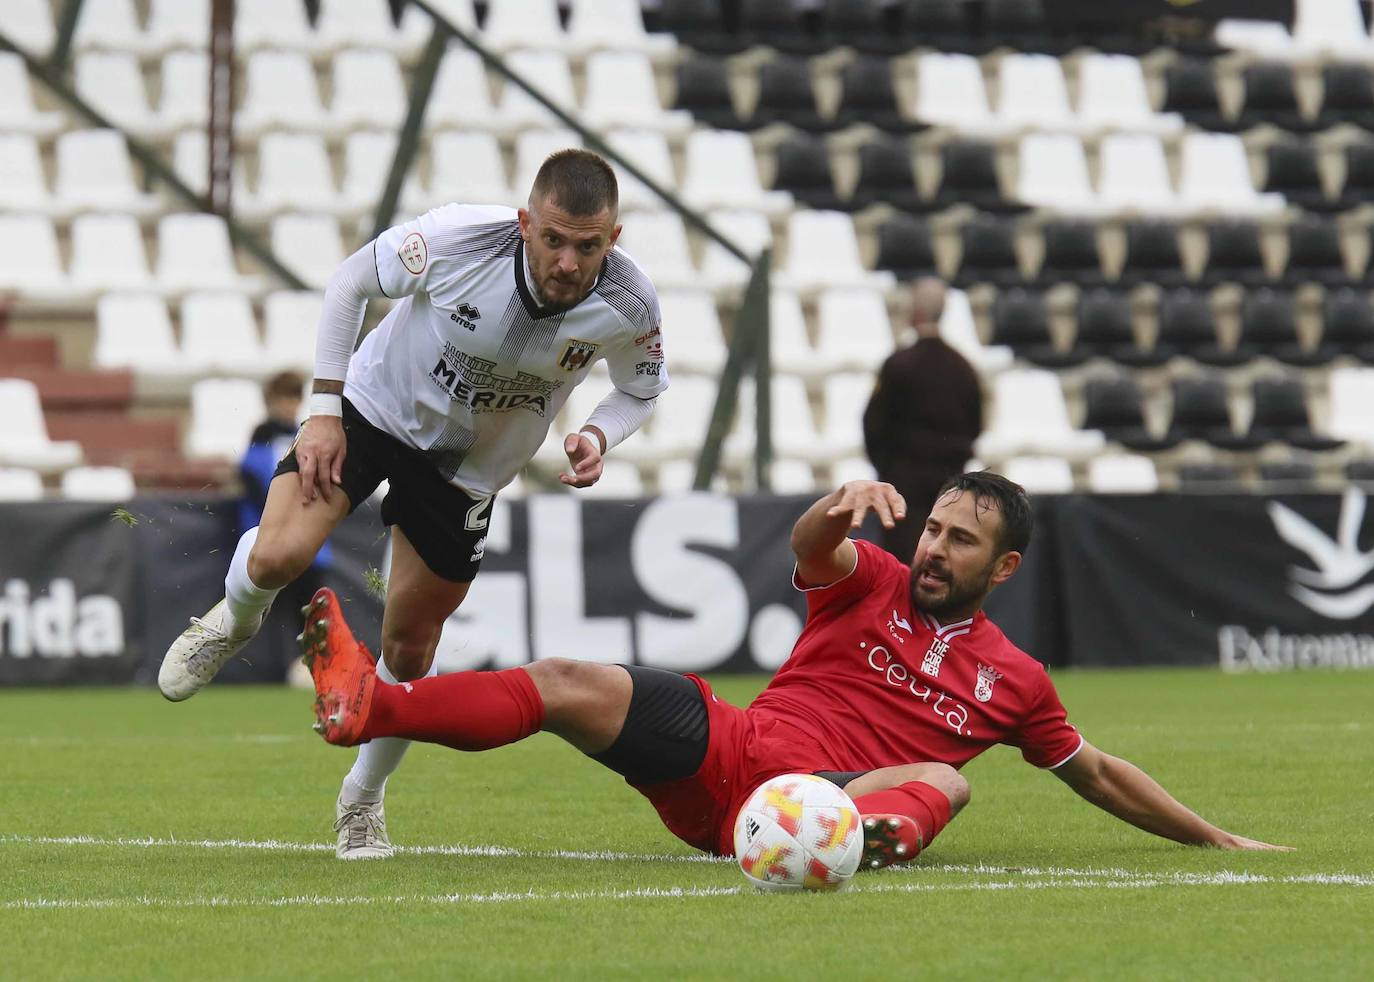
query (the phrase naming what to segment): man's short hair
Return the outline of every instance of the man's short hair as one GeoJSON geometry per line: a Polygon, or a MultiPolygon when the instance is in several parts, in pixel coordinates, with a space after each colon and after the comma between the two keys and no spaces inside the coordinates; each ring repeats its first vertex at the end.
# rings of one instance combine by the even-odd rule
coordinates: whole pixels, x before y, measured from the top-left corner
{"type": "Polygon", "coordinates": [[[283,371],[272,376],[264,383],[263,392],[265,400],[290,397],[298,399],[303,398],[305,379],[301,373],[293,371],[283,371]]]}
{"type": "Polygon", "coordinates": [[[551,200],[562,210],[576,216],[593,216],[608,208],[613,215],[618,213],[618,183],[613,169],[602,157],[593,152],[578,148],[568,148],[555,152],[545,159],[536,175],[531,192],[531,201],[551,200]]]}
{"type": "Polygon", "coordinates": [[[1000,514],[1001,526],[998,545],[1001,553],[1010,552],[1025,553],[1032,534],[1034,519],[1027,493],[1023,487],[992,471],[985,470],[956,475],[945,482],[937,496],[937,500],[951,491],[968,492],[974,494],[975,508],[996,508],[1000,514]]]}

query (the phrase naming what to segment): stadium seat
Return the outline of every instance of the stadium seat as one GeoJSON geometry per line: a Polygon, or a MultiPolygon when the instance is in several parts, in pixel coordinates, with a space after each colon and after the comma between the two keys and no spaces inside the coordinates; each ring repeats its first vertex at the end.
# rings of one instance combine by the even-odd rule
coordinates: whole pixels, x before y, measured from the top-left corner
{"type": "Polygon", "coordinates": [[[56,234],[52,221],[46,216],[0,213],[0,294],[11,293],[30,301],[41,303],[69,301],[70,286],[59,254],[56,234]]]}
{"type": "Polygon", "coordinates": [[[1343,151],[1344,172],[1339,197],[1332,205],[1342,210],[1356,207],[1374,198],[1374,143],[1361,141],[1348,144],[1343,151]]]}
{"type": "Polygon", "coordinates": [[[1374,129],[1374,74],[1368,66],[1359,64],[1336,63],[1324,65],[1322,69],[1322,100],[1315,122],[1316,128],[1325,129],[1344,122],[1367,129],[1374,129]]]}
{"type": "Polygon", "coordinates": [[[859,171],[857,183],[851,196],[842,203],[849,211],[857,211],[874,204],[885,204],[902,211],[924,211],[924,202],[919,193],[913,168],[911,150],[905,138],[893,136],[878,136],[859,146],[859,171]]]}
{"type": "Polygon", "coordinates": [[[335,200],[335,212],[353,218],[365,217],[370,219],[384,189],[395,153],[396,137],[393,133],[377,131],[359,131],[348,135],[344,147],[344,176],[340,195],[335,200]]]}
{"type": "Polygon", "coordinates": [[[1178,469],[1179,489],[1184,492],[1197,493],[1236,493],[1244,487],[1237,468],[1228,463],[1215,462],[1182,464],[1178,469]]]}
{"type": "Polygon", "coordinates": [[[309,287],[323,289],[335,270],[347,255],[337,223],[331,216],[289,213],[273,219],[271,230],[271,248],[273,253],[309,287]]]}
{"type": "Polygon", "coordinates": [[[1021,282],[1022,277],[1016,252],[1012,220],[998,216],[980,214],[960,227],[961,251],[959,265],[953,281],[961,287],[984,283],[1006,286],[1021,282]]]}
{"type": "Polygon", "coordinates": [[[940,149],[941,171],[937,190],[926,206],[932,211],[963,204],[985,212],[1023,212],[1029,209],[1026,205],[1010,200],[1004,195],[997,171],[995,149],[991,144],[980,142],[952,140],[943,144],[940,149]]]}
{"type": "Polygon", "coordinates": [[[677,40],[670,34],[646,33],[640,2],[636,0],[572,0],[567,27],[567,45],[573,54],[583,55],[599,49],[633,53],[659,58],[673,54],[677,47],[677,40]]]}
{"type": "Polygon", "coordinates": [[[1265,150],[1265,179],[1262,191],[1282,194],[1290,204],[1309,210],[1329,210],[1334,205],[1323,191],[1315,149],[1308,143],[1300,139],[1283,139],[1270,144],[1265,150]]]}
{"type": "Polygon", "coordinates": [[[1208,257],[1202,276],[1202,282],[1209,286],[1224,282],[1233,282],[1248,286],[1262,285],[1268,278],[1264,267],[1259,228],[1251,221],[1220,221],[1208,226],[1208,257]]]}
{"type": "MultiPolygon", "coordinates": [[[[177,179],[195,194],[203,195],[207,193],[209,172],[208,144],[205,132],[193,130],[179,133],[175,139],[172,152],[172,168],[177,179]]],[[[245,183],[242,179],[242,167],[234,175],[234,198],[246,197],[245,183]]]]}
{"type": "Polygon", "coordinates": [[[79,444],[73,441],[51,441],[47,432],[37,386],[27,379],[0,378],[0,418],[6,422],[0,429],[0,466],[28,467],[43,472],[59,471],[81,463],[82,453],[79,444]]]}
{"type": "Polygon", "coordinates": [[[1217,23],[1214,33],[1214,39],[1218,45],[1256,57],[1281,59],[1292,58],[1294,54],[1292,37],[1286,25],[1280,22],[1260,20],[1236,19],[1223,19],[1217,23]]]}
{"type": "Polygon", "coordinates": [[[1020,454],[1048,454],[1074,459],[1085,459],[1101,449],[1105,441],[1103,434],[1095,430],[1076,430],[1072,428],[1060,383],[1055,374],[1044,369],[1012,369],[997,375],[993,381],[993,411],[987,428],[975,443],[975,454],[982,459],[1003,459],[1020,454]]]}
{"type": "Polygon", "coordinates": [[[1084,124],[1073,112],[1069,103],[1065,79],[1058,59],[1047,54],[1013,53],[1002,58],[999,64],[999,97],[994,119],[1007,131],[1061,132],[1080,133],[1096,127],[1084,124]]]}
{"type": "Polygon", "coordinates": [[[41,500],[44,495],[42,476],[34,469],[23,467],[0,467],[0,501],[8,502],[41,500]]]}
{"type": "Polygon", "coordinates": [[[770,491],[775,494],[810,494],[816,492],[817,486],[814,471],[808,462],[795,459],[777,459],[771,462],[769,473],[770,491]]]}
{"type": "Polygon", "coordinates": [[[154,213],[161,208],[158,199],[137,189],[124,135],[114,130],[69,130],[56,139],[56,170],[55,195],[62,209],[73,211],[89,210],[118,211],[142,216],[154,213]]]}
{"type": "Polygon", "coordinates": [[[1084,355],[1076,351],[1060,351],[1054,346],[1049,328],[1048,313],[1043,294],[1017,287],[999,291],[994,302],[992,316],[993,326],[991,340],[993,344],[1009,347],[1018,356],[1040,367],[1062,369],[1081,364],[1085,359],[1084,355]]]}
{"type": "Polygon", "coordinates": [[[1038,275],[1040,283],[1047,287],[1063,283],[1072,283],[1082,287],[1101,286],[1104,282],[1103,264],[1098,244],[1097,225],[1086,222],[1054,221],[1043,225],[1044,257],[1038,275]]]}
{"type": "Polygon", "coordinates": [[[659,300],[667,348],[671,354],[671,365],[675,381],[679,372],[697,372],[716,377],[725,364],[727,353],[724,336],[716,306],[710,293],[704,290],[675,290],[660,290],[659,300]]]}
{"type": "MultiPolygon", "coordinates": [[[[679,188],[668,143],[663,133],[654,129],[613,129],[604,136],[612,149],[626,158],[664,189],[679,188]]],[[[663,207],[662,200],[644,184],[632,176],[620,165],[612,162],[617,174],[621,212],[640,209],[655,209],[663,207]]]]}
{"type": "Polygon", "coordinates": [[[421,187],[413,175],[404,185],[402,206],[408,213],[421,214],[446,202],[455,201],[477,204],[507,204],[516,198],[507,180],[499,144],[493,133],[479,131],[445,131],[436,135],[432,141],[430,157],[430,182],[428,187],[421,187]]]}
{"type": "Polygon", "coordinates": [[[155,278],[160,289],[170,293],[182,293],[193,290],[238,290],[253,289],[256,285],[250,278],[239,276],[226,225],[221,217],[208,214],[173,214],[161,218],[158,227],[158,257],[155,269],[155,278]]]}
{"type": "Polygon", "coordinates": [[[1310,55],[1318,54],[1330,57],[1354,57],[1367,58],[1374,56],[1368,31],[1357,0],[1296,0],[1293,30],[1294,48],[1298,53],[1310,55]]]}
{"type": "Polygon", "coordinates": [[[597,128],[616,126],[649,128],[675,135],[685,134],[693,125],[692,115],[684,110],[665,110],[660,103],[653,70],[646,55],[634,52],[600,51],[591,55],[586,62],[586,93],[582,104],[583,120],[587,125],[597,128]]]}
{"type": "Polygon", "coordinates": [[[151,294],[107,293],[99,298],[96,307],[96,339],[92,358],[94,366],[104,369],[129,368],[141,375],[171,377],[181,374],[183,363],[166,305],[162,298],[151,294]]]}
{"type": "Polygon", "coordinates": [[[1073,476],[1069,462],[1059,457],[1026,455],[1008,458],[1000,469],[1006,478],[1022,486],[1029,494],[1065,494],[1073,492],[1073,476]]]}
{"type": "Polygon", "coordinates": [[[109,50],[139,54],[149,47],[146,37],[141,29],[133,0],[85,0],[81,8],[72,39],[73,49],[80,52],[96,49],[109,50]]]}
{"type": "Polygon", "coordinates": [[[72,256],[69,272],[73,288],[95,293],[111,290],[145,290],[151,288],[152,282],[141,232],[137,222],[132,216],[121,214],[86,214],[75,217],[71,228],[72,256]]]}
{"type": "Polygon", "coordinates": [[[1336,352],[1327,344],[1310,351],[1304,349],[1299,342],[1294,296],[1290,291],[1276,291],[1266,287],[1247,291],[1241,305],[1241,331],[1238,349],[1257,355],[1267,356],[1296,367],[1315,367],[1328,363],[1336,352]]]}
{"type": "Polygon", "coordinates": [[[1155,351],[1160,354],[1167,352],[1172,356],[1186,356],[1207,365],[1228,367],[1240,364],[1248,359],[1250,353],[1245,350],[1226,350],[1220,346],[1210,297],[1204,292],[1188,287],[1180,287],[1164,292],[1161,297],[1159,312],[1159,331],[1155,351]]]}
{"type": "Polygon", "coordinates": [[[156,133],[159,128],[157,118],[150,108],[142,72],[135,56],[125,51],[91,51],[79,55],[75,60],[74,80],[77,93],[114,125],[135,135],[145,137],[156,133]]]}
{"type": "Polygon", "coordinates": [[[274,129],[296,132],[315,133],[330,129],[330,119],[321,101],[315,73],[307,56],[303,52],[286,50],[260,50],[250,55],[247,62],[245,92],[241,106],[235,118],[235,134],[248,138],[256,138],[266,131],[274,129]]]}
{"type": "Polygon", "coordinates": [[[1340,231],[1334,220],[1314,215],[1302,215],[1288,229],[1288,256],[1283,278],[1286,283],[1296,286],[1305,283],[1314,282],[1329,286],[1346,285],[1351,279],[1345,264],[1340,231]]]}
{"type": "Polygon", "coordinates": [[[1374,447],[1374,414],[1370,413],[1369,407],[1374,404],[1374,369],[1363,367],[1342,367],[1332,369],[1329,380],[1330,408],[1327,429],[1331,436],[1358,444],[1366,451],[1374,447]]]}
{"type": "MultiPolygon", "coordinates": [[[[27,72],[21,57],[13,52],[0,51],[0,129],[8,134],[25,133],[37,136],[48,136],[62,129],[67,124],[62,113],[37,110],[33,101],[32,91],[27,72]]],[[[10,13],[6,12],[5,31],[11,31],[10,13]]]]}
{"type": "Polygon", "coordinates": [[[1222,112],[1218,92],[1211,62],[1199,58],[1180,57],[1165,67],[1163,78],[1165,92],[1161,112],[1178,114],[1186,121],[1207,130],[1228,130],[1232,126],[1222,112]]]}
{"type": "Polygon", "coordinates": [[[20,133],[0,133],[0,207],[7,211],[22,211],[46,214],[57,214],[62,212],[47,187],[37,140],[31,135],[20,133]]]}
{"type": "MultiPolygon", "coordinates": [[[[809,400],[802,379],[790,375],[774,374],[771,379],[771,439],[773,452],[778,456],[824,463],[834,448],[831,438],[822,436],[815,425],[809,400]]],[[[754,379],[746,378],[741,383],[739,402],[733,427],[722,448],[726,459],[734,467],[751,466],[756,455],[757,418],[754,379]]]]}
{"type": "MultiPolygon", "coordinates": [[[[551,102],[569,113],[577,113],[571,70],[567,59],[561,52],[548,50],[522,50],[513,51],[506,59],[506,64],[513,73],[527,81],[551,102]]],[[[504,84],[497,105],[495,124],[506,132],[517,133],[532,127],[556,127],[562,125],[554,115],[517,84],[507,79],[504,84]]]]}
{"type": "Polygon", "coordinates": [[[333,75],[332,96],[328,116],[330,127],[334,132],[346,132],[353,129],[376,128],[388,130],[398,130],[407,112],[408,95],[395,54],[380,50],[344,50],[332,58],[333,75]]]}
{"type": "Polygon", "coordinates": [[[324,48],[318,34],[307,22],[304,4],[282,3],[278,0],[235,0],[234,42],[237,50],[246,53],[252,53],[262,48],[270,48],[309,52],[320,51],[324,48]]]}
{"type": "Polygon", "coordinates": [[[724,60],[712,56],[688,55],[676,68],[676,97],[674,108],[689,111],[699,123],[710,127],[728,129],[741,127],[740,118],[734,105],[729,83],[728,66],[724,60]]]}
{"type": "Polygon", "coordinates": [[[263,135],[258,145],[258,170],[256,191],[237,203],[237,210],[247,219],[261,219],[287,210],[303,210],[333,213],[340,205],[340,196],[336,189],[328,153],[323,138],[315,134],[274,132],[263,135]]]}
{"type": "Polygon", "coordinates": [[[1291,376],[1260,376],[1253,381],[1251,390],[1254,409],[1248,433],[1251,440],[1257,444],[1279,441],[1302,450],[1319,452],[1333,450],[1343,445],[1343,441],[1319,435],[1313,431],[1303,383],[1299,378],[1291,376]]]}
{"type": "Polygon", "coordinates": [[[1088,378],[1084,387],[1084,429],[1101,431],[1107,439],[1133,450],[1143,452],[1155,452],[1168,449],[1176,444],[1179,440],[1155,437],[1150,431],[1145,416],[1143,395],[1134,376],[1122,373],[1099,375],[1088,378]]]}
{"type": "Polygon", "coordinates": [[[1022,137],[1019,145],[1017,198],[1026,204],[1065,214],[1092,215],[1101,212],[1101,207],[1089,179],[1086,155],[1081,141],[1074,135],[1034,132],[1022,137]]]}
{"type": "Polygon", "coordinates": [[[794,134],[777,146],[774,191],[788,193],[799,202],[816,209],[833,210],[841,209],[844,203],[836,188],[827,146],[821,138],[805,134],[794,134]]]}
{"type": "Polygon", "coordinates": [[[824,419],[822,431],[822,448],[817,456],[821,461],[831,463],[858,453],[863,449],[862,417],[875,387],[875,374],[871,372],[827,374],[824,383],[824,419]]]}
{"type": "MultiPolygon", "coordinates": [[[[887,58],[860,55],[841,70],[841,98],[835,115],[830,121],[831,127],[837,129],[856,124],[867,124],[893,133],[908,133],[924,128],[923,124],[906,116],[902,111],[897,99],[891,63],[887,58]]],[[[853,0],[865,4],[868,0],[853,0]]]]}
{"type": "Polygon", "coordinates": [[[893,350],[894,344],[891,322],[883,295],[876,290],[855,288],[826,289],[818,298],[818,354],[823,364],[833,371],[876,371],[893,350]]]}
{"type": "Polygon", "coordinates": [[[899,281],[906,281],[924,275],[934,275],[937,270],[930,230],[927,223],[910,215],[898,214],[883,222],[877,229],[878,249],[875,268],[891,271],[899,281]]]}
{"type": "Polygon", "coordinates": [[[161,64],[161,96],[155,116],[155,127],[158,134],[164,137],[174,137],[188,129],[203,129],[207,126],[209,95],[209,75],[208,58],[204,51],[175,50],[164,55],[161,64]]]}
{"type": "Polygon", "coordinates": [[[685,229],[681,218],[676,212],[638,212],[625,223],[618,243],[643,267],[658,288],[663,289],[700,287],[702,279],[693,265],[685,229]]]}
{"type": "Polygon", "coordinates": [[[539,169],[550,154],[562,149],[581,146],[581,138],[574,130],[559,129],[530,129],[519,133],[515,141],[515,163],[514,176],[511,187],[516,200],[522,200],[527,197],[539,169]]]}
{"type": "Polygon", "coordinates": [[[793,290],[773,289],[770,294],[770,349],[771,363],[776,371],[798,375],[813,381],[823,379],[829,372],[829,368],[820,359],[808,336],[806,321],[799,297],[793,290]]]}
{"type": "Polygon", "coordinates": [[[1118,279],[1119,286],[1132,287],[1145,283],[1171,288],[1183,285],[1187,278],[1182,263],[1177,227],[1172,222],[1145,220],[1126,224],[1126,250],[1124,263],[1118,279]]]}
{"type": "Polygon", "coordinates": [[[383,49],[389,57],[411,59],[417,56],[429,39],[429,18],[403,18],[399,26],[393,23],[388,3],[377,0],[323,0],[317,26],[319,42],[326,49],[341,52],[334,59],[336,72],[340,56],[355,52],[341,51],[347,48],[362,48],[383,49]]]}
{"type": "MultiPolygon", "coordinates": [[[[166,54],[174,49],[199,49],[205,47],[210,31],[211,0],[151,0],[145,38],[147,51],[166,54]]],[[[164,99],[167,91],[164,86],[164,99]]]]}
{"type": "Polygon", "coordinates": [[[499,52],[508,52],[518,49],[541,49],[547,51],[564,51],[569,45],[569,39],[562,28],[555,0],[505,0],[489,5],[484,26],[483,42],[489,47],[499,52]]]}
{"type": "Polygon", "coordinates": [[[1149,134],[1158,137],[1174,135],[1183,129],[1183,118],[1175,113],[1156,113],[1151,107],[1140,62],[1135,57],[1119,54],[1088,53],[1079,62],[1079,98],[1077,116],[1080,126],[1097,130],[1149,134]]]}
{"type": "Polygon", "coordinates": [[[658,28],[675,36],[680,44],[692,50],[712,54],[731,54],[739,52],[749,45],[749,38],[729,29],[724,19],[720,0],[659,0],[658,28]]]}
{"type": "Polygon", "coordinates": [[[426,128],[431,130],[449,126],[464,128],[494,128],[497,124],[496,110],[492,102],[486,73],[479,55],[474,51],[452,45],[442,56],[434,81],[424,119],[426,128]]]}
{"type": "Polygon", "coordinates": [[[1136,338],[1129,298],[1126,294],[1102,288],[1080,292],[1077,303],[1075,349],[1085,356],[1106,358],[1123,365],[1140,368],[1157,366],[1168,360],[1169,352],[1141,348],[1136,338]]]}
{"type": "Polygon", "coordinates": [[[663,457],[696,455],[706,434],[717,393],[717,380],[700,376],[686,375],[674,378],[670,387],[658,401],[649,428],[654,451],[663,457]]]}
{"type": "Polygon", "coordinates": [[[784,191],[765,191],[761,184],[752,141],[742,132],[700,129],[689,134],[685,142],[685,172],[680,194],[687,203],[698,208],[733,208],[760,211],[775,215],[785,213],[792,208],[792,196],[784,191]]]}
{"type": "Polygon", "coordinates": [[[191,387],[191,422],[186,434],[184,448],[187,456],[194,458],[215,457],[237,459],[246,448],[253,429],[266,415],[259,383],[245,379],[216,379],[197,380],[191,387]]]}
{"type": "Polygon", "coordinates": [[[985,346],[979,337],[968,296],[963,290],[953,289],[946,292],[945,303],[939,325],[939,332],[942,339],[967,359],[976,370],[984,374],[992,374],[1003,370],[1011,365],[1014,357],[1010,349],[1003,346],[985,346]]]}
{"type": "Polygon", "coordinates": [[[1280,460],[1261,461],[1258,466],[1258,477],[1261,482],[1271,485],[1308,485],[1316,480],[1316,468],[1313,462],[1305,459],[1292,458],[1280,460]]]}
{"type": "Polygon", "coordinates": [[[830,121],[820,115],[810,67],[806,60],[798,56],[782,54],[764,63],[759,69],[759,96],[752,115],[741,124],[748,129],[756,129],[776,123],[784,123],[807,132],[821,132],[830,128],[830,121]]]}
{"type": "Polygon", "coordinates": [[[1095,457],[1088,462],[1087,479],[1088,491],[1099,494],[1151,494],[1159,491],[1159,479],[1154,462],[1148,457],[1136,454],[1107,454],[1095,457]]]}
{"type": "Polygon", "coordinates": [[[316,336],[322,308],[322,294],[311,291],[273,291],[264,299],[264,364],[268,371],[293,370],[309,372],[313,369],[316,351],[316,336]]]}
{"type": "Polygon", "coordinates": [[[60,480],[61,495],[68,500],[110,502],[127,502],[137,494],[133,476],[126,468],[114,466],[78,466],[65,471],[60,480]]]}
{"type": "Polygon", "coordinates": [[[985,0],[983,14],[983,27],[991,45],[1009,45],[1024,49],[1044,51],[1058,48],[1058,43],[1048,32],[1043,0],[985,0]]]}
{"type": "MultiPolygon", "coordinates": [[[[757,256],[764,249],[773,245],[772,225],[763,213],[740,210],[715,210],[706,215],[709,225],[750,256],[757,256]]],[[[702,283],[716,290],[731,289],[745,286],[749,280],[752,268],[716,242],[707,238],[699,273],[702,283]]]]}
{"type": "Polygon", "coordinates": [[[820,53],[828,45],[828,39],[819,37],[812,29],[810,12],[789,0],[737,0],[742,37],[752,45],[767,46],[790,55],[811,55],[820,53]]]}
{"type": "Polygon", "coordinates": [[[1252,183],[1244,146],[1239,137],[1232,134],[1190,132],[1183,137],[1181,148],[1181,173],[1179,185],[1179,198],[1184,206],[1198,213],[1218,212],[1237,215],[1259,215],[1276,213],[1284,207],[1284,198],[1277,194],[1256,192],[1252,183]]]}
{"type": "MultiPolygon", "coordinates": [[[[56,33],[50,0],[6,0],[3,16],[3,30],[17,45],[34,55],[46,56],[56,39],[56,33]]],[[[4,105],[4,100],[0,98],[0,105],[4,105]]]]}
{"type": "Polygon", "coordinates": [[[430,0],[430,7],[455,27],[476,35],[480,38],[479,24],[474,0],[430,0]]]}
{"type": "Polygon", "coordinates": [[[917,40],[939,51],[967,53],[976,53],[985,47],[982,41],[974,38],[966,4],[961,0],[906,0],[899,6],[902,17],[902,36],[908,48],[917,40]]]}
{"type": "Polygon", "coordinates": [[[1173,409],[1166,438],[1172,441],[1199,440],[1223,450],[1250,450],[1259,446],[1251,437],[1239,435],[1235,430],[1225,383],[1218,375],[1200,374],[1172,379],[1171,386],[1173,409]]]}
{"type": "Polygon", "coordinates": [[[1267,124],[1292,132],[1302,132],[1314,128],[1314,124],[1302,112],[1298,103],[1296,83],[1292,66],[1275,62],[1265,62],[1246,66],[1242,71],[1243,101],[1239,112],[1232,123],[1237,130],[1247,130],[1256,125],[1267,124]]]}
{"type": "Polygon", "coordinates": [[[1374,312],[1367,293],[1350,288],[1340,288],[1327,291],[1323,299],[1322,314],[1323,322],[1322,347],[1357,358],[1367,364],[1374,364],[1374,312]]]}
{"type": "Polygon", "coordinates": [[[796,211],[789,216],[787,226],[787,251],[785,267],[778,274],[779,285],[789,285],[799,290],[849,286],[889,288],[895,280],[889,272],[869,272],[861,265],[857,240],[851,218],[845,213],[828,211],[796,211]]]}
{"type": "Polygon", "coordinates": [[[830,472],[831,478],[829,487],[838,487],[848,482],[855,481],[873,481],[878,479],[878,474],[870,461],[864,456],[852,455],[837,460],[831,465],[830,472]]]}
{"type": "Polygon", "coordinates": [[[236,293],[190,293],[184,299],[181,306],[182,361],[190,369],[201,374],[222,374],[255,377],[265,374],[266,364],[255,318],[247,297],[236,293]]]}
{"type": "Polygon", "coordinates": [[[633,462],[612,459],[604,462],[602,474],[596,483],[579,491],[579,496],[594,499],[635,499],[644,497],[645,491],[639,470],[633,462]]]}
{"type": "Polygon", "coordinates": [[[990,109],[981,66],[977,60],[968,54],[931,52],[918,56],[917,68],[916,119],[928,125],[946,127],[968,135],[994,137],[1006,134],[1005,126],[994,117],[990,109]]]}
{"type": "Polygon", "coordinates": [[[1168,217],[1184,210],[1171,184],[1164,149],[1159,139],[1151,134],[1113,133],[1103,138],[1100,144],[1099,202],[1104,211],[1117,214],[1168,217]]]}

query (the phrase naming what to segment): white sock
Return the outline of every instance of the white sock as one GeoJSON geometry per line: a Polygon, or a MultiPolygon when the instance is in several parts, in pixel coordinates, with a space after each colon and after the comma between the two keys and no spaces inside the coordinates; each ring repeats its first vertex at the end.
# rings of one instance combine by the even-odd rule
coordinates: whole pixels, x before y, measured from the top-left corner
{"type": "Polygon", "coordinates": [[[224,622],[226,633],[232,636],[241,636],[244,631],[256,631],[265,613],[281,589],[264,589],[254,584],[249,576],[247,567],[249,554],[258,536],[258,528],[254,527],[245,532],[239,541],[225,579],[225,592],[226,604],[224,622]]]}
{"type": "MultiPolygon", "coordinates": [[[[341,796],[345,801],[376,803],[382,800],[387,779],[398,767],[411,741],[403,738],[393,737],[384,737],[372,740],[360,746],[356,761],[343,783],[341,796]]],[[[384,658],[379,658],[377,665],[377,676],[380,681],[394,685],[399,681],[385,664],[384,658]]],[[[438,675],[437,658],[425,677],[438,675]]]]}

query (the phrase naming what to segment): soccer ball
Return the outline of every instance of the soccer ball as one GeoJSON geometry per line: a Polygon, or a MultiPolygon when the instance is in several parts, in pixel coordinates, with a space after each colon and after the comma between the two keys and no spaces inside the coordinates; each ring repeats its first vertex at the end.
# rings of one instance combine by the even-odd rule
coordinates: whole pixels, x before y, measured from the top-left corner
{"type": "Polygon", "coordinates": [[[845,792],[824,778],[806,774],[788,774],[769,779],[754,792],[738,814],[734,830],[735,851],[746,879],[762,891],[836,891],[847,885],[859,866],[863,845],[860,812],[845,792]]]}

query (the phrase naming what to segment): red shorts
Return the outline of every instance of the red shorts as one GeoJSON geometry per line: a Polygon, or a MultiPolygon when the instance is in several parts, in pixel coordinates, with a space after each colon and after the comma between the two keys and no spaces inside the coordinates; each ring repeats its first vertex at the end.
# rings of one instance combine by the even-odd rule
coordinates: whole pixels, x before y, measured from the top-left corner
{"type": "Polygon", "coordinates": [[[835,767],[824,750],[805,734],[784,720],[755,718],[744,710],[716,698],[707,681],[688,673],[707,703],[709,732],[707,752],[697,773],[688,778],[650,785],[632,785],[652,803],[666,827],[681,840],[698,849],[720,855],[734,855],[733,827],[736,816],[750,794],[762,783],[775,775],[840,769],[835,767]]]}

